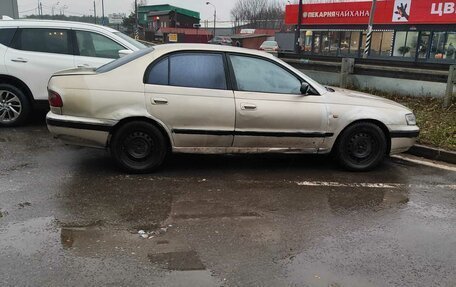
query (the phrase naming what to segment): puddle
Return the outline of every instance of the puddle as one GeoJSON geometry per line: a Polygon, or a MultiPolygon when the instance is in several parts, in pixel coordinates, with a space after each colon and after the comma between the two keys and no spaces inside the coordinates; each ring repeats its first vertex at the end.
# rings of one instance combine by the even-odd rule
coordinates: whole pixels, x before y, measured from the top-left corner
{"type": "Polygon", "coordinates": [[[189,251],[185,252],[175,252],[155,254],[149,254],[148,257],[151,263],[159,265],[166,269],[173,271],[186,271],[205,270],[206,268],[200,259],[196,251],[189,251]]]}

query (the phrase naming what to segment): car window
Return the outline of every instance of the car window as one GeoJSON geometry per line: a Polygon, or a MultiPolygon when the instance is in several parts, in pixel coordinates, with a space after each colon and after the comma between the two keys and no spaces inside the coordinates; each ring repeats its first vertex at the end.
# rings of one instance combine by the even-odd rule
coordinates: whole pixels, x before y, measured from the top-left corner
{"type": "Polygon", "coordinates": [[[9,47],[10,46],[15,33],[17,29],[15,28],[7,28],[5,29],[0,29],[0,44],[4,45],[9,47]]]}
{"type": "Polygon", "coordinates": [[[242,91],[289,94],[301,94],[300,90],[301,86],[301,81],[296,77],[283,68],[272,62],[262,59],[244,56],[231,55],[230,58],[234,72],[238,90],[242,91]]]}
{"type": "Polygon", "coordinates": [[[70,46],[69,35],[69,31],[62,29],[27,28],[25,29],[20,29],[20,33],[15,42],[14,47],[17,49],[27,51],[40,52],[62,54],[72,54],[72,50],[70,46]]]}
{"type": "Polygon", "coordinates": [[[223,56],[222,54],[184,53],[171,55],[166,59],[153,65],[147,76],[147,83],[152,84],[164,85],[168,84],[172,86],[211,89],[227,89],[226,79],[223,56]]]}
{"type": "Polygon", "coordinates": [[[125,49],[123,46],[108,38],[102,35],[96,33],[83,31],[76,31],[76,37],[79,51],[79,55],[83,56],[115,59],[120,58],[119,51],[125,49]]]}
{"type": "Polygon", "coordinates": [[[167,57],[158,62],[158,63],[154,64],[151,70],[150,70],[147,83],[149,84],[160,85],[169,85],[169,58],[167,57]]]}

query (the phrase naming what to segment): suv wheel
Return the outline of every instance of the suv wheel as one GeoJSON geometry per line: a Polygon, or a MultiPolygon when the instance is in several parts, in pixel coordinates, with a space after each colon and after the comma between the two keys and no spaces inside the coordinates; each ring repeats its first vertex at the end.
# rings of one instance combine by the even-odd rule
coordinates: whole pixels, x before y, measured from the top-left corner
{"type": "Polygon", "coordinates": [[[164,161],[168,150],[167,142],[160,130],[150,123],[138,121],[134,121],[125,124],[118,129],[114,134],[111,141],[111,154],[121,168],[134,173],[144,173],[153,171],[159,168],[164,161]]]}
{"type": "Polygon", "coordinates": [[[372,123],[364,123],[356,123],[346,129],[341,136],[338,142],[337,149],[337,156],[341,165],[350,170],[357,171],[365,171],[370,170],[379,165],[386,155],[387,144],[385,135],[379,126],[372,123]]]}
{"type": "Polygon", "coordinates": [[[7,84],[0,84],[0,126],[6,126],[8,127],[21,125],[26,121],[31,109],[28,99],[22,91],[14,86],[7,84]]]}

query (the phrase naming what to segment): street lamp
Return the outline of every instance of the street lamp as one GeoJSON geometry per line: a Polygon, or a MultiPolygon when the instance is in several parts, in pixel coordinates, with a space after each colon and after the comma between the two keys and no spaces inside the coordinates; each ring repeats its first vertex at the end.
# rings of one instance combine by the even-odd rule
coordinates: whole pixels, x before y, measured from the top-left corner
{"type": "Polygon", "coordinates": [[[59,0],[57,3],[53,5],[51,11],[52,9],[52,16],[54,16],[54,12],[56,7],[60,4],[59,0]]]}
{"type": "Polygon", "coordinates": [[[206,2],[206,5],[211,5],[214,9],[214,29],[213,36],[215,39],[216,34],[215,36],[216,32],[216,6],[209,2],[206,2]]]}

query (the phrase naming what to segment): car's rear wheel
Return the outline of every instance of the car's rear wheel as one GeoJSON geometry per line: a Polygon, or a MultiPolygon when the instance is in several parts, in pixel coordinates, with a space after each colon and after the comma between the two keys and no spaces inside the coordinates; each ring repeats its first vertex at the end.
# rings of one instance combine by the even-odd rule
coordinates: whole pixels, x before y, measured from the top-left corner
{"type": "Polygon", "coordinates": [[[7,84],[0,84],[0,126],[12,127],[13,126],[18,126],[25,123],[29,115],[31,108],[30,104],[28,99],[22,91],[14,86],[7,84]]]}
{"type": "Polygon", "coordinates": [[[159,168],[163,163],[166,157],[168,149],[166,140],[160,130],[150,123],[138,121],[123,124],[113,135],[110,146],[112,155],[121,168],[129,172],[136,173],[142,173],[151,172],[159,168]]]}
{"type": "Polygon", "coordinates": [[[342,166],[350,170],[357,171],[367,171],[372,169],[379,165],[386,155],[387,145],[386,136],[380,127],[374,123],[364,122],[360,122],[350,126],[345,130],[343,132],[338,141],[337,150],[337,156],[339,161],[342,166]]]}

